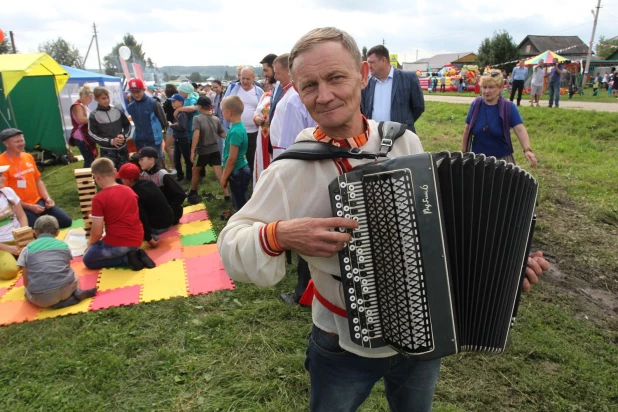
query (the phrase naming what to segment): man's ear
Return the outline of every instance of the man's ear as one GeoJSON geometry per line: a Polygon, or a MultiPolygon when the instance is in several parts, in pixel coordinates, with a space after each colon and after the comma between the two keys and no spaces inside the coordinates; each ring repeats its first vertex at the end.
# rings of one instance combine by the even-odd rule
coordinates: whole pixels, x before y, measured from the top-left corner
{"type": "Polygon", "coordinates": [[[361,80],[361,89],[364,89],[367,85],[368,84],[369,66],[368,62],[364,61],[361,64],[360,70],[361,80]]]}
{"type": "Polygon", "coordinates": [[[299,91],[298,87],[297,86],[293,80],[292,81],[292,85],[295,91],[300,94],[299,91]]]}

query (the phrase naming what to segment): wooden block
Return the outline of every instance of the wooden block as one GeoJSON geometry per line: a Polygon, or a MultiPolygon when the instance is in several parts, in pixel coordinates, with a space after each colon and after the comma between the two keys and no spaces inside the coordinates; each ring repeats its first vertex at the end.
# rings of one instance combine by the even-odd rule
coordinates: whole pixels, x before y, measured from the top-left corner
{"type": "Polygon", "coordinates": [[[20,251],[29,243],[34,240],[34,234],[33,230],[29,227],[21,227],[23,228],[16,229],[12,231],[15,241],[20,251]]]}
{"type": "Polygon", "coordinates": [[[91,203],[96,193],[86,193],[84,194],[78,193],[78,196],[80,203],[83,202],[89,202],[91,203]]]}
{"type": "Polygon", "coordinates": [[[92,173],[91,168],[79,168],[81,169],[76,169],[74,170],[74,174],[76,177],[81,176],[92,176],[92,173]]]}

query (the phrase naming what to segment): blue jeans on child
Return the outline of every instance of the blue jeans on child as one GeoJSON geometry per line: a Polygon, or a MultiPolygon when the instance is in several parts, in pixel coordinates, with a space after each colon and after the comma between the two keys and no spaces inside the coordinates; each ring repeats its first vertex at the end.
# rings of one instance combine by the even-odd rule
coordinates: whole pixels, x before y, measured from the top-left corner
{"type": "Polygon", "coordinates": [[[306,354],[305,367],[310,372],[310,412],[356,411],[369,395],[376,382],[383,377],[387,400],[392,411],[430,411],[435,388],[439,375],[440,359],[421,361],[406,358],[400,354],[384,358],[365,358],[346,351],[338,345],[338,336],[332,336],[314,325],[311,334],[306,354]]]}
{"type": "Polygon", "coordinates": [[[248,186],[251,180],[251,172],[248,165],[246,165],[241,169],[234,172],[230,175],[228,180],[231,193],[232,201],[234,208],[238,211],[245,205],[248,200],[248,191],[247,193],[248,186]]]}
{"type": "Polygon", "coordinates": [[[187,180],[191,180],[192,176],[192,172],[193,164],[190,159],[191,153],[191,142],[187,139],[174,139],[174,165],[177,171],[177,177],[180,181],[185,176],[187,180]],[[185,159],[186,170],[184,173],[183,170],[181,160],[181,156],[185,159]]]}
{"type": "Polygon", "coordinates": [[[129,247],[113,246],[105,244],[101,239],[98,242],[90,246],[86,251],[83,257],[83,262],[85,266],[91,269],[97,269],[121,266],[129,266],[127,255],[130,252],[138,249],[138,247],[129,247]]]}

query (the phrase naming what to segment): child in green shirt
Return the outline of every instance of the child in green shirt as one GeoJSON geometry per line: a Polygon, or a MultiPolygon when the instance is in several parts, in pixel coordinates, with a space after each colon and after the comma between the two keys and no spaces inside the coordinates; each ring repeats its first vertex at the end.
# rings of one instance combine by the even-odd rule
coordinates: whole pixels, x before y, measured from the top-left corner
{"type": "MultiPolygon", "coordinates": [[[[224,119],[232,125],[226,135],[223,156],[223,174],[221,180],[221,187],[225,189],[229,182],[233,204],[236,211],[240,210],[248,200],[248,186],[251,179],[251,174],[246,157],[248,146],[248,138],[246,130],[241,118],[244,109],[244,105],[241,99],[237,96],[229,96],[222,101],[221,106],[224,119]]],[[[221,217],[228,218],[231,213],[229,213],[221,217]]]]}

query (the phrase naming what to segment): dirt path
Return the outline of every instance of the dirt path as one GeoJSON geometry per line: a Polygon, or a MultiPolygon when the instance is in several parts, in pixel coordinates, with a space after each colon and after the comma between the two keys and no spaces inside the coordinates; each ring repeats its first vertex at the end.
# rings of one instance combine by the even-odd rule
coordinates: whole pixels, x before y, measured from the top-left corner
{"type": "MultiPolygon", "coordinates": [[[[561,98],[560,103],[560,108],[569,109],[588,110],[610,112],[618,112],[618,103],[591,102],[587,101],[571,101],[561,98]]],[[[425,101],[433,101],[463,104],[469,105],[474,99],[474,97],[469,97],[429,95],[424,95],[425,101]]],[[[541,109],[543,106],[547,108],[548,101],[541,101],[541,109]]],[[[522,100],[522,107],[524,105],[523,98],[522,100]]],[[[529,106],[526,101],[525,106],[529,106]]]]}

